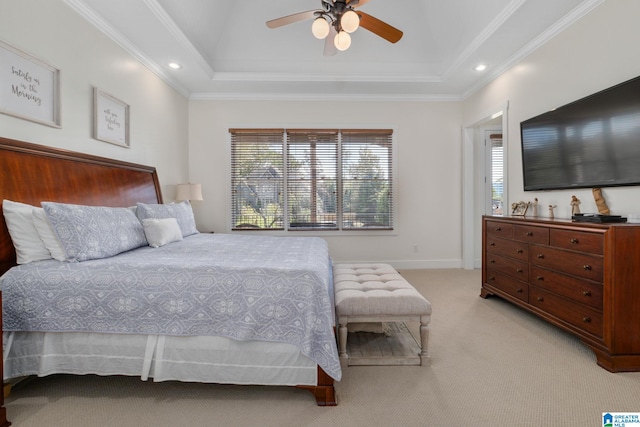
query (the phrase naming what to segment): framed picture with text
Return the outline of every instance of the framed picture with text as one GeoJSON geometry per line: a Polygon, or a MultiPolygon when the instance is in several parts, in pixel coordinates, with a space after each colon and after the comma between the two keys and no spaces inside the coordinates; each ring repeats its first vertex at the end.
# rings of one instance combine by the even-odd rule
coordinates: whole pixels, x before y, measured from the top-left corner
{"type": "Polygon", "coordinates": [[[0,113],[57,128],[61,128],[60,107],[60,71],[39,59],[4,42],[0,41],[0,113]]]}
{"type": "Polygon", "coordinates": [[[130,148],[129,131],[129,105],[114,97],[94,87],[94,114],[93,137],[98,140],[130,148]]]}

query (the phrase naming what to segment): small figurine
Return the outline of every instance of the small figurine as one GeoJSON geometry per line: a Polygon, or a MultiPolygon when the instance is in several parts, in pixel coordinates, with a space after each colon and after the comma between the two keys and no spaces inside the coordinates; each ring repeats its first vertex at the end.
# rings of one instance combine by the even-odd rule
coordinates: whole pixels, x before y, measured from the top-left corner
{"type": "Polygon", "coordinates": [[[552,210],[558,206],[554,205],[550,205],[548,206],[549,210],[549,218],[553,219],[554,217],[554,210],[552,210]]]}
{"type": "Polygon", "coordinates": [[[580,213],[580,208],[579,206],[581,202],[575,195],[573,195],[570,203],[572,216],[580,213]]]}
{"type": "Polygon", "coordinates": [[[538,205],[539,203],[538,198],[534,198],[534,200],[531,204],[533,216],[536,217],[538,216],[538,205]]]}

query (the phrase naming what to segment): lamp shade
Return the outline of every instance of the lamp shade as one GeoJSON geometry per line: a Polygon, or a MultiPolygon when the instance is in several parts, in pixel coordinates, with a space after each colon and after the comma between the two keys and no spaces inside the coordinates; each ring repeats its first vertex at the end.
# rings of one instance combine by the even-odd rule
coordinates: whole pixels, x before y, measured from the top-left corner
{"type": "Polygon", "coordinates": [[[203,200],[201,188],[201,184],[186,183],[188,184],[178,184],[176,191],[176,200],[203,200]]]}
{"type": "Polygon", "coordinates": [[[343,30],[348,33],[352,33],[358,29],[359,25],[360,18],[356,12],[352,10],[349,10],[343,14],[340,20],[340,24],[343,30]]]}
{"type": "Polygon", "coordinates": [[[315,19],[312,25],[312,32],[314,36],[318,39],[322,39],[326,38],[329,33],[330,29],[328,22],[323,17],[319,17],[315,19]]]}
{"type": "Polygon", "coordinates": [[[336,48],[341,51],[344,51],[348,49],[351,43],[351,39],[350,35],[346,32],[344,31],[339,31],[341,32],[337,33],[334,39],[334,43],[336,48]]]}

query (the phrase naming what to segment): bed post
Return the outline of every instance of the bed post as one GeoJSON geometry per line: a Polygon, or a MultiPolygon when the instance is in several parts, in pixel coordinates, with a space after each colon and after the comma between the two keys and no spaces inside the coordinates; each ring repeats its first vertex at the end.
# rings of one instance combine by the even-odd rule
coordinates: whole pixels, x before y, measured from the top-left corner
{"type": "Polygon", "coordinates": [[[328,375],[318,366],[317,370],[318,376],[317,386],[297,386],[300,388],[310,391],[315,397],[318,406],[337,406],[337,402],[334,385],[334,380],[328,375]]]}

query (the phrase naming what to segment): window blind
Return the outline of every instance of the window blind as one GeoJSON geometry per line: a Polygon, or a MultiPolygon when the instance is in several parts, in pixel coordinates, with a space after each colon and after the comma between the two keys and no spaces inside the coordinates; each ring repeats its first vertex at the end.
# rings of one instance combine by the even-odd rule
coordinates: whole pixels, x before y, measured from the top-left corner
{"type": "Polygon", "coordinates": [[[230,129],[231,139],[232,229],[347,230],[393,229],[393,130],[341,129],[230,129]]]}
{"type": "Polygon", "coordinates": [[[502,134],[490,134],[491,150],[491,182],[492,214],[496,215],[503,214],[504,186],[504,151],[502,138],[502,134]]]}
{"type": "Polygon", "coordinates": [[[283,229],[284,193],[283,129],[230,129],[231,141],[232,229],[283,229]]]}
{"type": "Polygon", "coordinates": [[[332,229],[338,229],[337,193],[338,135],[338,130],[294,130],[288,129],[286,133],[287,145],[287,197],[289,227],[299,229],[313,229],[317,228],[332,229]]]}
{"type": "Polygon", "coordinates": [[[392,130],[342,130],[341,150],[343,223],[343,229],[365,229],[369,228],[392,229],[393,223],[392,169],[392,130]]]}

